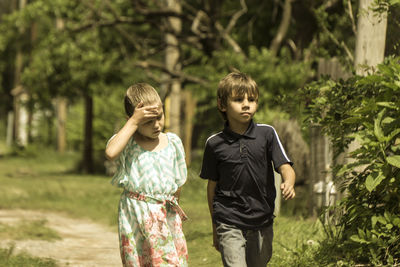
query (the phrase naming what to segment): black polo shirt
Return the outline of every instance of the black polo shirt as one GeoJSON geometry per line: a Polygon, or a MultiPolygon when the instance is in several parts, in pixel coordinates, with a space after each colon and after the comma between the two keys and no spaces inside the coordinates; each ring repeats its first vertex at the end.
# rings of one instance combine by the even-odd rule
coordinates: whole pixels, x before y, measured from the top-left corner
{"type": "Polygon", "coordinates": [[[281,165],[286,163],[293,164],[287,156],[276,132],[272,126],[251,122],[246,132],[242,135],[235,133],[226,125],[223,131],[207,138],[200,177],[204,179],[209,179],[217,182],[213,206],[213,220],[234,225],[242,229],[257,229],[272,223],[276,193],[275,188],[273,166],[277,169],[281,165]]]}

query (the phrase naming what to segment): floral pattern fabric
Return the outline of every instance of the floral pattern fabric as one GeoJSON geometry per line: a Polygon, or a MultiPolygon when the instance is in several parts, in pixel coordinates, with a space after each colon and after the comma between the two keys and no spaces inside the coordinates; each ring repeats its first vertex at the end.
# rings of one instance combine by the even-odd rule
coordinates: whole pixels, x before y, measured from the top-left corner
{"type": "Polygon", "coordinates": [[[187,266],[187,248],[185,239],[182,229],[182,222],[186,217],[178,205],[173,195],[186,181],[187,173],[184,151],[181,141],[178,136],[172,133],[167,133],[168,145],[160,151],[147,151],[141,148],[132,137],[119,157],[117,170],[111,182],[114,185],[124,188],[119,204],[119,216],[118,220],[119,228],[120,251],[122,260],[124,266],[142,266],[146,267],[155,266],[187,266]]]}

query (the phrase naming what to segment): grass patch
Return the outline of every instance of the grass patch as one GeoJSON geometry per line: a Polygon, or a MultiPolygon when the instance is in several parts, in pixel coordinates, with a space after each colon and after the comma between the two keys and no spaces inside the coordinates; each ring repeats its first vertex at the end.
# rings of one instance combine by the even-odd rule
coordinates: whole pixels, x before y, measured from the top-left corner
{"type": "Polygon", "coordinates": [[[270,266],[302,266],[306,267],[313,266],[320,266],[315,262],[314,255],[319,246],[319,242],[323,239],[324,233],[321,224],[317,221],[306,219],[299,217],[292,217],[280,216],[275,219],[274,230],[273,255],[270,262],[270,266]]]}
{"type": "MultiPolygon", "coordinates": [[[[16,208],[23,209],[46,210],[66,213],[71,216],[79,218],[88,218],[100,223],[112,226],[117,235],[117,208],[121,190],[110,185],[110,177],[99,175],[81,175],[73,172],[79,158],[79,154],[69,153],[61,155],[49,150],[43,149],[35,152],[17,156],[4,155],[0,162],[0,209],[9,209],[16,208]]],[[[189,217],[183,226],[189,250],[189,266],[202,266],[217,267],[222,265],[219,253],[212,246],[212,231],[206,196],[206,182],[198,177],[198,171],[190,168],[187,184],[183,187],[181,205],[189,217]]],[[[281,216],[276,218],[274,242],[274,251],[270,266],[319,266],[312,263],[314,246],[321,234],[319,225],[313,221],[307,220],[292,216],[281,216]]],[[[282,202],[283,210],[287,202],[282,202]]],[[[11,265],[7,266],[24,266],[23,264],[17,265],[11,265]]],[[[1,257],[0,262],[4,262],[1,257]]]]}
{"type": "Polygon", "coordinates": [[[36,239],[49,241],[53,241],[61,239],[57,232],[50,228],[46,226],[47,220],[36,220],[34,221],[22,221],[15,225],[4,224],[0,223],[0,239],[7,239],[18,240],[31,239],[35,240],[36,239]]]}
{"type": "Polygon", "coordinates": [[[207,203],[206,188],[207,182],[197,177],[197,171],[189,170],[188,180],[181,193],[182,198],[180,204],[185,211],[189,218],[186,222],[184,222],[183,228],[187,242],[189,253],[189,266],[214,266],[212,267],[223,266],[219,254],[212,245],[212,227],[207,203]]]}
{"type": "Polygon", "coordinates": [[[40,154],[34,155],[28,157],[4,156],[0,162],[0,209],[7,209],[20,208],[24,209],[45,210],[68,213],[72,217],[88,218],[101,223],[109,225],[116,225],[117,217],[117,209],[119,197],[121,190],[110,185],[110,177],[95,175],[81,175],[73,172],[79,157],[76,153],[67,153],[63,155],[59,155],[52,151],[42,150],[40,154]]]}
{"type": "Polygon", "coordinates": [[[19,267],[23,266],[36,267],[55,267],[57,266],[56,261],[52,259],[42,258],[33,257],[25,253],[21,253],[16,255],[13,254],[14,248],[15,247],[11,246],[10,247],[6,249],[1,249],[0,247],[0,267],[19,267]]]}

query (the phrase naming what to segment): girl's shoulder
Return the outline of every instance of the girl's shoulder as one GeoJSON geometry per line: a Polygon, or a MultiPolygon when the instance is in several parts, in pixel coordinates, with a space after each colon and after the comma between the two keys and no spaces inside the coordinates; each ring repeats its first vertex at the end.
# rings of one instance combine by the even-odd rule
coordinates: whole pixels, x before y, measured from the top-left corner
{"type": "Polygon", "coordinates": [[[172,140],[180,140],[179,136],[176,134],[172,132],[167,132],[166,134],[169,139],[172,140]]]}
{"type": "Polygon", "coordinates": [[[172,144],[177,145],[175,144],[181,145],[182,143],[181,139],[180,138],[177,134],[171,132],[167,132],[166,135],[167,135],[169,142],[170,140],[172,144]]]}

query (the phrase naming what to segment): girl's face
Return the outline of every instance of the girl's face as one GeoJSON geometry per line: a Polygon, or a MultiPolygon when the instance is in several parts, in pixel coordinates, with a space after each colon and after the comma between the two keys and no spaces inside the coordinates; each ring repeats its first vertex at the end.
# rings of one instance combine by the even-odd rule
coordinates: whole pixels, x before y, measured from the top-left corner
{"type": "Polygon", "coordinates": [[[157,139],[164,127],[164,114],[163,109],[161,103],[158,108],[158,116],[155,118],[151,120],[147,121],[139,126],[137,130],[139,134],[143,136],[144,137],[151,139],[157,139]]]}

